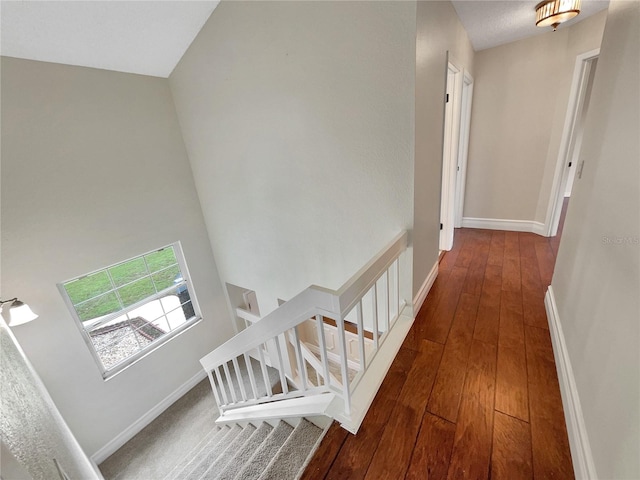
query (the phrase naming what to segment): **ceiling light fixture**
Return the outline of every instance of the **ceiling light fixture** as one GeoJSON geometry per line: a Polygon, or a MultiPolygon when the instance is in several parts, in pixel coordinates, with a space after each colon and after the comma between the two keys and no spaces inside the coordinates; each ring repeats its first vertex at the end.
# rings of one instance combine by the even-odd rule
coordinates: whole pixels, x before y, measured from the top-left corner
{"type": "Polygon", "coordinates": [[[536,13],[536,26],[543,27],[552,26],[554,32],[560,24],[573,18],[580,13],[580,6],[581,0],[544,0],[535,7],[536,13]]]}
{"type": "Polygon", "coordinates": [[[8,326],[15,326],[23,324],[36,319],[38,315],[34,313],[28,305],[15,298],[6,301],[0,300],[0,312],[5,304],[9,304],[9,317],[8,326]]]}

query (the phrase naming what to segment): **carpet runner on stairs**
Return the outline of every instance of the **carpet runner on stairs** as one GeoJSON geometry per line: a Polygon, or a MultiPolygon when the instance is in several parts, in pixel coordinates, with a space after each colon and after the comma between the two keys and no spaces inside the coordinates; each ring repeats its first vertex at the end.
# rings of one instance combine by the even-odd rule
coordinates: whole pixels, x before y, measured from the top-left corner
{"type": "Polygon", "coordinates": [[[295,428],[282,420],[274,427],[265,422],[261,423],[257,426],[250,424],[243,428],[238,425],[218,427],[212,430],[190,454],[171,470],[164,480],[293,480],[297,478],[321,435],[323,430],[303,418],[295,428]]]}

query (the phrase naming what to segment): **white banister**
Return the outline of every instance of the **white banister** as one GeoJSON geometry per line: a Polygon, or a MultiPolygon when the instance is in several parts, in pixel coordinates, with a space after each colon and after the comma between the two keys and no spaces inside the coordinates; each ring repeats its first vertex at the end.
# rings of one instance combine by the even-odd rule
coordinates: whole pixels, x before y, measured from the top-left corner
{"type": "Polygon", "coordinates": [[[398,317],[404,304],[400,298],[400,275],[399,256],[406,250],[408,235],[406,231],[398,235],[340,288],[336,291],[312,285],[261,319],[245,309],[236,309],[236,315],[246,321],[248,327],[200,360],[209,377],[222,417],[229,412],[244,408],[254,408],[263,403],[331,393],[341,397],[344,415],[348,416],[352,413],[351,400],[354,390],[371,364],[398,317]],[[314,323],[317,345],[304,343],[310,340],[301,335],[310,328],[297,328],[307,321],[314,323]],[[269,370],[277,369],[282,391],[274,394],[269,370]],[[252,362],[252,357],[258,362],[265,386],[259,388],[252,362]],[[240,365],[239,356],[243,359],[249,381],[243,379],[244,372],[240,365]],[[315,372],[316,385],[309,379],[307,368],[315,372]],[[352,347],[357,340],[357,349],[347,348],[347,334],[352,347]],[[230,371],[229,362],[233,365],[237,386],[230,371]],[[324,319],[335,321],[336,327],[328,326],[324,319]],[[336,380],[337,370],[341,371],[341,381],[336,380]],[[295,353],[296,371],[291,351],[295,353]],[[347,323],[349,331],[344,330],[347,323]]]}

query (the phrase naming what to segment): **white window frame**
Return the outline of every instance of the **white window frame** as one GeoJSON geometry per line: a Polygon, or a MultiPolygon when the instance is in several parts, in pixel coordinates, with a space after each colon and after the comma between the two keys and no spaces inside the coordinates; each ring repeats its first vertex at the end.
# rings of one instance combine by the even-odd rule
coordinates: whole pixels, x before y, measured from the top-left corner
{"type": "MultiPolygon", "coordinates": [[[[57,286],[77,326],[105,381],[109,379],[140,360],[178,335],[201,321],[202,317],[192,284],[180,241],[149,251],[98,269],[71,279],[58,283],[57,286]],[[64,285],[71,282],[109,269],[116,266],[169,247],[173,248],[178,265],[194,311],[194,316],[187,320],[181,325],[159,337],[137,352],[126,359],[110,368],[105,367],[90,336],[90,331],[101,326],[146,304],[162,298],[169,292],[175,289],[179,285],[173,285],[142,300],[122,309],[104,316],[99,322],[92,324],[90,329],[86,329],[73,303],[66,290],[64,285]]],[[[92,298],[107,294],[115,290],[110,290],[92,298]]],[[[169,312],[164,312],[165,317],[169,312]]],[[[118,289],[127,284],[117,287],[118,289]]]]}

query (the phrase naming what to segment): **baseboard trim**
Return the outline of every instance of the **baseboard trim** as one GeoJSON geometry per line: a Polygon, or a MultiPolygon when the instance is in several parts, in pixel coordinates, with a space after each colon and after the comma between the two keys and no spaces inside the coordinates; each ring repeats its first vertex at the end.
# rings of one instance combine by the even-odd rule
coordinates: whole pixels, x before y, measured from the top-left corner
{"type": "Polygon", "coordinates": [[[546,229],[544,224],[540,222],[520,220],[496,219],[484,218],[464,217],[462,220],[462,227],[467,228],[475,228],[495,230],[500,230],[535,233],[542,236],[546,236],[546,229]]]}
{"type": "Polygon", "coordinates": [[[553,288],[549,286],[545,298],[545,303],[560,386],[568,435],[574,468],[575,478],[579,480],[585,480],[598,478],[589,441],[573,372],[559,316],[553,288]]]}
{"type": "Polygon", "coordinates": [[[105,445],[92,455],[89,459],[97,465],[104,461],[155,419],[175,402],[184,395],[207,376],[205,371],[201,370],[165,398],[105,445]]]}
{"type": "Polygon", "coordinates": [[[413,316],[415,317],[418,313],[428,294],[431,288],[437,277],[439,269],[439,261],[436,261],[428,275],[413,300],[413,316]]]}

